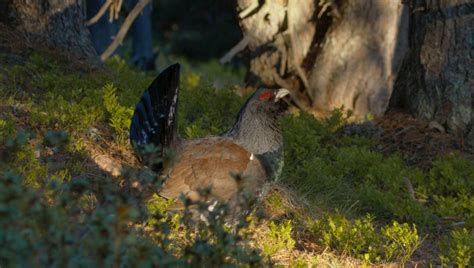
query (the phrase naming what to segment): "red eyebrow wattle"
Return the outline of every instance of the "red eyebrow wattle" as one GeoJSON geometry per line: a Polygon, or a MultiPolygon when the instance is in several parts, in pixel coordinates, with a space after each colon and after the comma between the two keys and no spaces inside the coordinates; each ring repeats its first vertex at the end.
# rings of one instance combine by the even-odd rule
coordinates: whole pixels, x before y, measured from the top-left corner
{"type": "Polygon", "coordinates": [[[262,100],[266,100],[272,97],[273,95],[273,93],[269,91],[264,91],[266,92],[261,93],[258,98],[260,99],[258,100],[264,101],[262,100]]]}

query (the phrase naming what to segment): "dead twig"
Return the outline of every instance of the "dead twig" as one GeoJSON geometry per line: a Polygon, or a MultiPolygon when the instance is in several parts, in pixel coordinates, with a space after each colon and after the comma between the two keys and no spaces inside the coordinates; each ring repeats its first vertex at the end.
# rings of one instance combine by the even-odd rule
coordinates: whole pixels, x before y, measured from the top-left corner
{"type": "Polygon", "coordinates": [[[449,228],[453,228],[461,226],[464,226],[465,224],[465,222],[463,221],[459,221],[461,222],[456,222],[451,224],[446,227],[449,228]]]}
{"type": "Polygon", "coordinates": [[[242,19],[248,16],[248,15],[259,7],[259,2],[256,0],[252,3],[252,4],[241,11],[238,15],[239,18],[242,19]]]}
{"type": "Polygon", "coordinates": [[[111,4],[112,4],[113,0],[107,0],[97,13],[96,15],[95,15],[85,23],[86,26],[90,26],[98,22],[99,20],[105,13],[108,9],[111,4]]]}
{"type": "Polygon", "coordinates": [[[276,70],[272,70],[272,77],[277,85],[283,88],[285,88],[291,91],[292,93],[290,96],[295,106],[301,110],[306,110],[307,106],[302,103],[296,95],[291,85],[282,78],[281,78],[276,70]]]}
{"type": "Polygon", "coordinates": [[[120,29],[118,33],[115,37],[113,41],[106,50],[102,53],[100,57],[102,61],[104,61],[108,59],[123,41],[127,33],[133,22],[136,18],[143,10],[147,4],[148,4],[152,1],[150,0],[140,0],[131,11],[126,18],[120,29]]]}
{"type": "Polygon", "coordinates": [[[120,10],[123,2],[123,0],[112,0],[113,2],[111,6],[110,7],[109,18],[109,22],[111,22],[115,19],[116,20],[118,19],[120,10]]]}
{"type": "Polygon", "coordinates": [[[414,189],[411,182],[408,177],[404,177],[404,182],[408,192],[411,199],[415,201],[419,201],[416,198],[414,189]]]}
{"type": "Polygon", "coordinates": [[[242,40],[241,40],[224,55],[219,61],[222,64],[224,64],[232,60],[233,57],[237,54],[243,50],[247,47],[249,43],[251,38],[247,35],[246,34],[242,40]]]}

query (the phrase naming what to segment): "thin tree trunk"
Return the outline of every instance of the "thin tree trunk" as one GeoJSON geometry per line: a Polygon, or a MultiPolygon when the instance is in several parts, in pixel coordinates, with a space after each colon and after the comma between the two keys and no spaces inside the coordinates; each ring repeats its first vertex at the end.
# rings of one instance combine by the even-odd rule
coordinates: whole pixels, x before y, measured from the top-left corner
{"type": "Polygon", "coordinates": [[[9,26],[21,32],[32,46],[44,45],[56,49],[65,54],[84,60],[91,62],[97,62],[98,58],[90,40],[90,35],[84,24],[85,17],[82,0],[7,0],[3,4],[2,13],[0,17],[0,21],[9,26]]]}

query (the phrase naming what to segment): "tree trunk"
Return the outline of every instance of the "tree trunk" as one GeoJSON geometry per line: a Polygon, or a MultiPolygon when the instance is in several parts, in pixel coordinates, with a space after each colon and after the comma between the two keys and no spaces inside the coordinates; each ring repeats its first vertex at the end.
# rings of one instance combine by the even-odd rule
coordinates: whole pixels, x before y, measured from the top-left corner
{"type": "Polygon", "coordinates": [[[413,3],[410,21],[410,29],[409,36],[410,50],[404,61],[402,69],[395,85],[395,92],[390,106],[397,106],[405,108],[418,117],[436,121],[441,124],[447,129],[454,132],[466,130],[473,123],[474,85],[474,6],[473,0],[442,0],[424,1],[417,0],[413,3]]]}
{"type": "Polygon", "coordinates": [[[315,115],[325,117],[335,108],[343,107],[353,111],[355,120],[361,120],[369,115],[378,116],[383,114],[389,106],[405,105],[414,115],[446,124],[449,130],[464,130],[472,119],[473,70],[473,0],[416,0],[412,1],[374,0],[321,0],[317,2],[310,0],[237,0],[237,10],[244,39],[248,37],[249,64],[248,83],[255,86],[278,86],[289,87],[295,92],[299,102],[315,115]],[[419,6],[426,1],[427,6],[419,6]],[[395,87],[396,91],[391,99],[395,87]]]}
{"type": "Polygon", "coordinates": [[[98,58],[90,40],[90,35],[84,24],[85,15],[83,6],[81,0],[6,0],[0,7],[0,22],[22,33],[28,42],[33,47],[45,44],[49,47],[60,51],[60,52],[88,62],[97,62],[98,58]]]}
{"type": "Polygon", "coordinates": [[[407,7],[398,1],[388,0],[360,0],[358,1],[348,1],[341,7],[342,19],[332,25],[322,44],[322,48],[310,72],[310,83],[308,91],[313,101],[312,106],[320,115],[325,116],[335,108],[343,107],[354,111],[354,119],[358,120],[363,119],[370,115],[379,116],[383,114],[388,106],[394,83],[407,47],[407,7]]]}

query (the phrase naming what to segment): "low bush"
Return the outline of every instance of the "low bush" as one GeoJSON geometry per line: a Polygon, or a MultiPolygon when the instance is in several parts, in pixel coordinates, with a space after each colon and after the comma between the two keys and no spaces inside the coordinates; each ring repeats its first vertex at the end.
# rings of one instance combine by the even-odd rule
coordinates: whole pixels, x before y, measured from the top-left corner
{"type": "Polygon", "coordinates": [[[379,263],[382,261],[393,261],[402,263],[406,263],[421,243],[416,227],[405,224],[400,224],[395,221],[379,229],[374,224],[372,216],[368,215],[362,218],[351,220],[340,214],[329,215],[319,220],[309,222],[309,229],[313,236],[323,245],[344,254],[348,254],[356,257],[368,263],[379,263]]]}
{"type": "Polygon", "coordinates": [[[265,235],[265,240],[264,238],[263,243],[262,254],[265,256],[270,257],[284,250],[290,252],[294,249],[296,243],[292,237],[292,231],[293,229],[291,220],[287,220],[278,225],[274,222],[269,222],[268,229],[265,235]]]}
{"type": "Polygon", "coordinates": [[[449,235],[445,236],[442,242],[442,246],[443,252],[440,256],[440,260],[443,266],[471,267],[474,265],[474,231],[468,231],[465,227],[457,230],[452,230],[449,235]]]}

